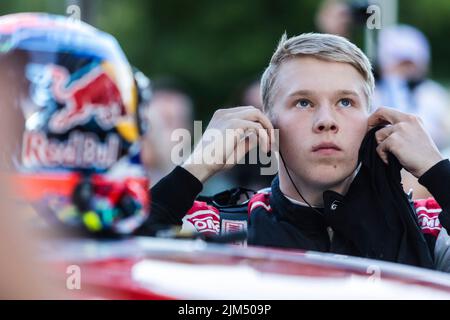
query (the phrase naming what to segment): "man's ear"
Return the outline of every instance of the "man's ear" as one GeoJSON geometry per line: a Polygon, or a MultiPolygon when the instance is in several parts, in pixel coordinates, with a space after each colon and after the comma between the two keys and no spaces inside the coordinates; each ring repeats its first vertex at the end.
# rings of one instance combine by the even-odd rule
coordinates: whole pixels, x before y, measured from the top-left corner
{"type": "Polygon", "coordinates": [[[279,129],[278,126],[278,120],[277,116],[273,114],[273,112],[269,110],[269,111],[264,112],[265,114],[271,122],[273,127],[275,128],[273,129],[279,129]]]}
{"type": "Polygon", "coordinates": [[[366,133],[366,135],[368,131],[369,132],[371,128],[368,123],[368,122],[367,120],[366,133]]]}

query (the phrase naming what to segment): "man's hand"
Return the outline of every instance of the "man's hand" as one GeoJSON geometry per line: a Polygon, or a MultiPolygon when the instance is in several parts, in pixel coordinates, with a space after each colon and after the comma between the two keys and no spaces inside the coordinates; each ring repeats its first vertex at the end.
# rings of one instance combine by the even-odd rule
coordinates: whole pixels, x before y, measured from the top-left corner
{"type": "Polygon", "coordinates": [[[388,125],[377,131],[375,135],[378,143],[377,152],[383,161],[388,164],[387,152],[394,154],[404,168],[417,178],[419,178],[430,168],[443,159],[434,142],[424,128],[420,118],[410,114],[403,113],[393,109],[383,107],[378,109],[369,117],[368,122],[369,128],[379,125],[388,125]]]}
{"type": "Polygon", "coordinates": [[[226,168],[230,168],[246,155],[247,152],[255,147],[258,142],[263,152],[269,152],[274,136],[273,127],[269,119],[257,108],[250,106],[244,106],[226,109],[220,109],[215,112],[201,139],[188,159],[184,162],[183,167],[187,170],[203,183],[206,180],[215,173],[226,168]],[[221,139],[216,139],[219,135],[221,139]],[[210,158],[213,153],[213,159],[210,158]]]}

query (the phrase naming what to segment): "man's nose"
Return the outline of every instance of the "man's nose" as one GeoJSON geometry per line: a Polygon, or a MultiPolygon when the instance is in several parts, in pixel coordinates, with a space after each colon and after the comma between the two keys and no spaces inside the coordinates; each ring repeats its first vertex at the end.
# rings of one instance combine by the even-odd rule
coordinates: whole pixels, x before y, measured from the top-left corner
{"type": "Polygon", "coordinates": [[[322,106],[318,108],[315,115],[315,119],[313,128],[314,132],[318,133],[330,131],[334,133],[338,132],[338,126],[335,115],[333,111],[329,106],[322,106]]]}

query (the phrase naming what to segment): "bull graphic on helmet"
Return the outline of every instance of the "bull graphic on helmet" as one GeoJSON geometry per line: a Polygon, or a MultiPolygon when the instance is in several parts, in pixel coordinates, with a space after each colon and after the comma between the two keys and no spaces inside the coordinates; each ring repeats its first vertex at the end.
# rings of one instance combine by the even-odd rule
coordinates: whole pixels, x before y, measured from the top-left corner
{"type": "Polygon", "coordinates": [[[53,114],[49,122],[49,129],[54,132],[61,133],[71,129],[78,125],[84,124],[93,118],[102,129],[107,130],[113,128],[119,117],[124,116],[126,112],[125,107],[122,101],[120,92],[112,78],[107,72],[108,68],[113,69],[106,63],[93,68],[80,78],[73,81],[65,68],[54,65],[49,66],[52,79],[51,90],[55,100],[61,103],[65,103],[64,107],[53,114]]]}

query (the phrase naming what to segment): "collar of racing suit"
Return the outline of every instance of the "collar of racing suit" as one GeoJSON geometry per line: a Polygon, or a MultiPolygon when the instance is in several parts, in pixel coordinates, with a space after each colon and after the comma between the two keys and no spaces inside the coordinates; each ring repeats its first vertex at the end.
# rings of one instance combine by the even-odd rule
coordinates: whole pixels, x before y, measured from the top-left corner
{"type": "MultiPolygon", "coordinates": [[[[307,206],[298,204],[291,201],[283,194],[279,186],[279,177],[276,176],[271,185],[270,206],[278,219],[287,221],[302,230],[306,230],[311,231],[317,229],[323,229],[327,226],[324,217],[318,214],[318,213],[307,206]]],[[[317,208],[318,212],[323,212],[324,208],[317,208]]]]}

